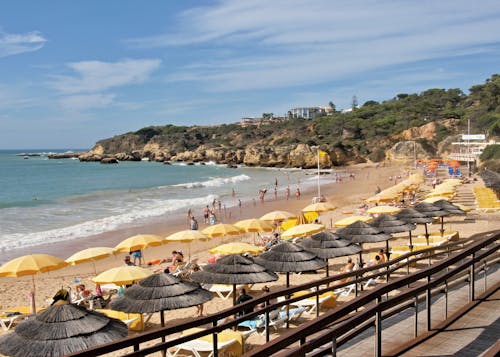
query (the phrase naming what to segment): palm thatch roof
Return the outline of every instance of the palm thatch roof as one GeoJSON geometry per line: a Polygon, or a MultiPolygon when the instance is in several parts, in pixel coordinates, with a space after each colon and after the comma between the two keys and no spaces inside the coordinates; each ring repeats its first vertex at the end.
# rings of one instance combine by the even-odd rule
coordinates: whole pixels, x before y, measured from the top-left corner
{"type": "Polygon", "coordinates": [[[349,240],[353,243],[373,243],[386,241],[392,238],[391,235],[384,233],[380,230],[372,226],[367,223],[361,221],[357,221],[343,228],[337,230],[336,233],[341,237],[349,240]]]}
{"type": "Polygon", "coordinates": [[[127,336],[128,328],[122,321],[110,318],[98,312],[88,310],[82,307],[71,304],[55,304],[44,311],[31,318],[20,323],[16,328],[14,332],[0,337],[0,353],[11,356],[37,356],[44,357],[65,355],[90,348],[99,345],[109,343],[127,336]]]}
{"type": "Polygon", "coordinates": [[[215,264],[209,264],[204,266],[202,271],[198,271],[191,274],[191,280],[201,283],[218,284],[250,284],[276,281],[279,277],[273,272],[268,270],[264,267],[254,262],[252,258],[239,255],[228,255],[217,260],[215,264]]]}
{"type": "Polygon", "coordinates": [[[256,262],[275,272],[296,272],[313,271],[325,267],[326,263],[324,260],[320,259],[312,252],[306,250],[300,245],[289,242],[281,242],[262,254],[255,258],[256,262]]]}
{"type": "Polygon", "coordinates": [[[421,202],[416,205],[413,208],[421,213],[422,213],[428,217],[440,217],[450,215],[446,211],[430,203],[426,202],[421,202]]]}
{"type": "Polygon", "coordinates": [[[466,215],[466,212],[464,211],[459,207],[448,201],[443,199],[444,200],[439,200],[433,203],[433,205],[445,211],[450,215],[466,215]]]}
{"type": "Polygon", "coordinates": [[[115,310],[131,313],[151,313],[166,310],[171,310],[199,305],[213,299],[213,294],[205,289],[202,289],[198,283],[183,281],[172,275],[163,273],[154,274],[142,280],[137,284],[125,289],[123,296],[113,299],[110,304],[110,307],[115,310]]]}
{"type": "Polygon", "coordinates": [[[421,224],[424,223],[429,223],[433,222],[433,218],[429,217],[426,215],[412,208],[405,208],[395,215],[397,218],[402,220],[408,223],[417,223],[421,224]]]}
{"type": "Polygon", "coordinates": [[[410,224],[403,220],[399,220],[396,216],[383,214],[378,217],[372,222],[370,222],[370,225],[376,228],[385,233],[391,234],[395,233],[408,232],[417,228],[414,224],[410,224]]]}
{"type": "Polygon", "coordinates": [[[351,255],[359,253],[361,251],[361,247],[346,239],[341,238],[336,233],[325,231],[313,235],[309,238],[308,238],[298,243],[307,250],[313,253],[318,257],[322,259],[328,259],[338,257],[351,255]]]}

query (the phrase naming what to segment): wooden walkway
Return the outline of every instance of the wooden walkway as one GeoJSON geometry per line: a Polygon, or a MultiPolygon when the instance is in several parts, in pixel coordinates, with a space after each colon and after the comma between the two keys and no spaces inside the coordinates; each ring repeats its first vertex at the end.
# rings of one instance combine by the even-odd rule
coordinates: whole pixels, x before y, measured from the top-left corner
{"type": "Polygon", "coordinates": [[[500,338],[500,291],[498,290],[494,294],[480,303],[470,311],[433,337],[406,352],[401,356],[478,356],[482,354],[492,347],[500,338]]]}
{"type": "MultiPolygon", "coordinates": [[[[443,330],[433,331],[433,337],[428,338],[422,342],[420,337],[418,341],[414,340],[414,334],[415,316],[413,307],[383,321],[382,326],[382,356],[479,356],[493,346],[500,338],[500,289],[495,293],[443,330]],[[407,350],[405,346],[414,346],[407,350]]],[[[374,329],[371,328],[338,349],[337,356],[374,356],[374,329]]],[[[469,285],[464,283],[450,291],[448,298],[448,317],[457,312],[468,302],[469,285]]],[[[444,296],[439,296],[432,299],[432,327],[438,327],[445,319],[445,301],[444,296]]],[[[419,336],[424,333],[426,326],[426,310],[425,303],[419,304],[418,325],[419,336]]],[[[500,281],[500,270],[490,267],[494,272],[488,271],[488,283],[491,287],[500,281]]],[[[476,275],[476,297],[484,292],[482,281],[483,273],[476,275]]]]}

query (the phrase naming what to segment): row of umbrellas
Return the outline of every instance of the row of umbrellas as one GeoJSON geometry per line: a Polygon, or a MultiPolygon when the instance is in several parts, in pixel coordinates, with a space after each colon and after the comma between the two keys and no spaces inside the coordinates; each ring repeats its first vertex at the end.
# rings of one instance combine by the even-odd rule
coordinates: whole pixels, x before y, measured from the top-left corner
{"type": "MultiPolygon", "coordinates": [[[[344,228],[338,229],[336,233],[328,232],[317,233],[300,245],[288,242],[283,242],[254,259],[237,255],[230,255],[217,260],[216,264],[208,265],[205,270],[193,273],[191,277],[194,281],[209,283],[230,283],[235,288],[236,284],[247,284],[277,280],[276,272],[287,272],[287,286],[289,286],[289,273],[319,269],[327,265],[326,260],[332,257],[355,254],[363,249],[355,243],[388,241],[394,233],[414,230],[415,223],[426,223],[425,218],[462,213],[457,207],[446,201],[437,205],[421,204],[412,209],[404,209],[395,216],[383,215],[379,217],[370,225],[364,222],[358,221],[344,228]]],[[[34,318],[21,323],[14,333],[2,337],[0,341],[0,352],[18,356],[25,355],[26,349],[38,346],[52,356],[65,354],[88,348],[92,345],[109,342],[126,334],[123,324],[73,305],[52,306],[34,318]],[[89,327],[75,330],[76,325],[89,327]]],[[[126,289],[123,296],[113,300],[111,308],[126,312],[161,312],[161,321],[164,326],[163,311],[198,305],[211,299],[213,295],[195,283],[181,281],[175,277],[161,272],[142,279],[138,284],[126,289]]],[[[46,271],[57,268],[55,262],[51,269],[47,266],[39,269],[46,271]]]]}

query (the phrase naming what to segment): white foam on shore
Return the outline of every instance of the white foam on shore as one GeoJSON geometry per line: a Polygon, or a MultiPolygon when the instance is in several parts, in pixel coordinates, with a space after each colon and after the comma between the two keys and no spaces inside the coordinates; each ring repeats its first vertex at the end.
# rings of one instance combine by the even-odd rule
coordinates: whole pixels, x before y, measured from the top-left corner
{"type": "Polygon", "coordinates": [[[217,196],[211,194],[204,197],[187,199],[155,200],[146,200],[140,204],[124,213],[91,220],[81,223],[62,228],[30,233],[21,233],[7,234],[0,236],[0,250],[7,250],[58,242],[87,237],[106,232],[112,231],[125,226],[131,226],[138,225],[145,220],[162,216],[166,214],[193,206],[200,206],[217,198],[217,196]]]}
{"type": "Polygon", "coordinates": [[[243,174],[235,176],[224,178],[214,178],[207,181],[194,182],[184,183],[172,186],[176,187],[190,188],[211,187],[221,187],[225,185],[232,184],[244,181],[250,180],[251,179],[248,175],[243,174]]]}

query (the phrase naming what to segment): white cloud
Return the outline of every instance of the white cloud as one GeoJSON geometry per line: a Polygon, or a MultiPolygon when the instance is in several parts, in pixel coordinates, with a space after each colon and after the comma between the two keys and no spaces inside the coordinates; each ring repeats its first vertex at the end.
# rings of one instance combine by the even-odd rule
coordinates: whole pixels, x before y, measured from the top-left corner
{"type": "Polygon", "coordinates": [[[117,62],[85,61],[70,63],[66,66],[77,74],[71,75],[61,75],[53,76],[53,80],[49,85],[63,93],[69,94],[82,93],[91,93],[104,91],[109,89],[126,85],[140,83],[149,79],[152,72],[159,68],[161,64],[161,60],[157,59],[129,59],[117,62]]]}
{"type": "Polygon", "coordinates": [[[114,104],[115,94],[86,94],[84,95],[73,95],[62,97],[60,101],[61,106],[64,110],[74,112],[79,112],[91,109],[96,109],[108,107],[114,104]]]}
{"type": "Polygon", "coordinates": [[[327,82],[365,71],[398,65],[476,53],[481,48],[500,42],[500,3],[495,0],[486,0],[472,6],[469,0],[438,1],[426,0],[397,2],[385,0],[349,1],[260,0],[240,2],[226,0],[218,2],[212,7],[198,7],[185,12],[179,16],[178,32],[128,40],[129,45],[140,47],[189,46],[207,45],[214,50],[211,56],[194,56],[192,61],[169,75],[167,80],[201,82],[211,91],[224,91],[262,89],[327,82]]]}
{"type": "Polygon", "coordinates": [[[12,34],[4,33],[0,32],[0,57],[5,57],[23,53],[36,51],[42,48],[47,41],[46,39],[37,32],[30,32],[22,34],[12,34]]]}

